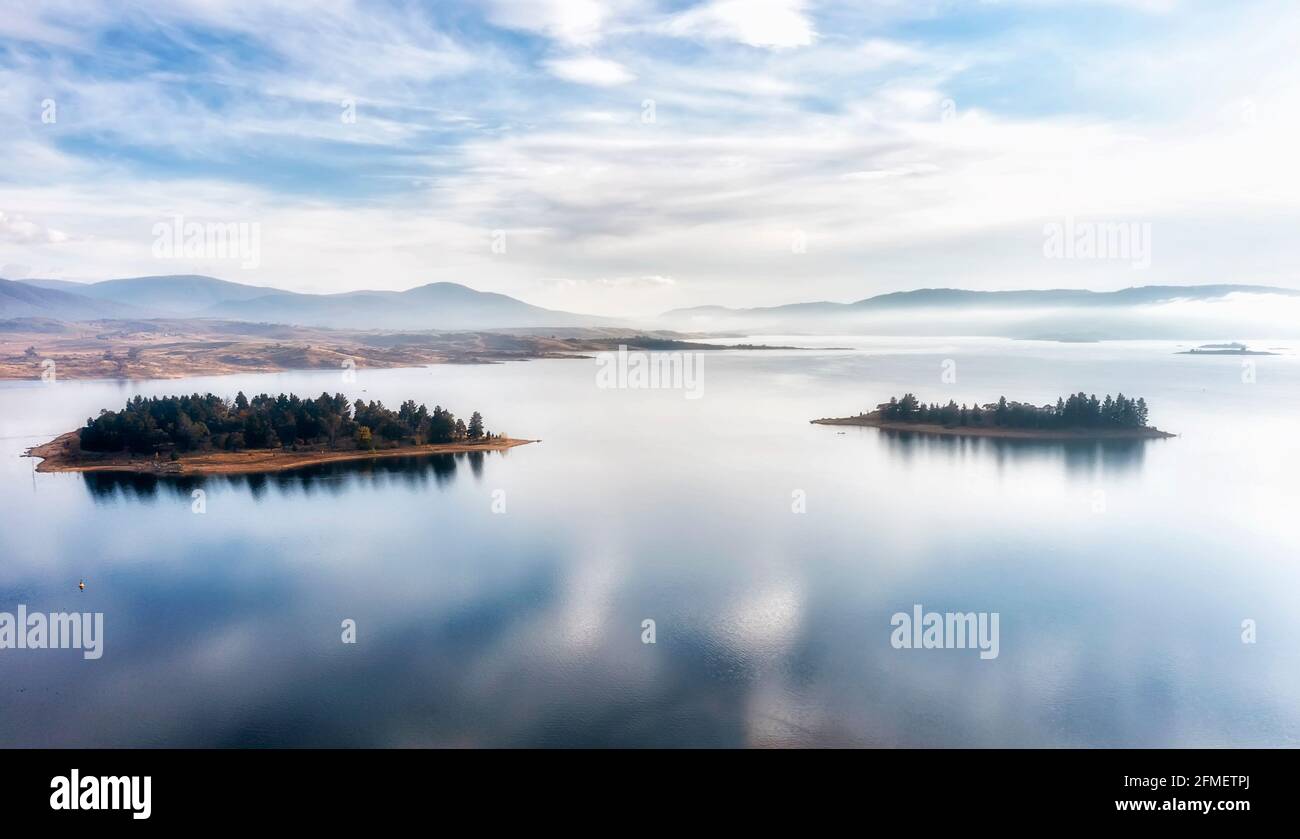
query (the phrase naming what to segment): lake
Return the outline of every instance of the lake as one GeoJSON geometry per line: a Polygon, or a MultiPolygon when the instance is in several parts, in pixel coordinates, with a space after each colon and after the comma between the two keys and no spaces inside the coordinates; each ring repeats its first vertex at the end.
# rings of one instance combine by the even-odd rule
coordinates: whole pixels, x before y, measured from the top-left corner
{"type": "Polygon", "coordinates": [[[1295,746],[1300,739],[1300,522],[1296,515],[1300,365],[1294,344],[1250,341],[1283,354],[1248,358],[1176,355],[1174,342],[1075,344],[968,339],[757,336],[748,340],[826,348],[706,353],[698,399],[679,389],[599,389],[593,359],[357,371],[355,383],[329,371],[133,382],[0,382],[0,610],[103,612],[103,657],[88,661],[76,650],[0,650],[0,746],[1295,746]],[[500,453],[338,464],[262,477],[163,480],[119,475],[37,474],[22,452],[133,396],[236,390],[438,403],[465,417],[480,409],[490,429],[542,442],[500,453]],[[1053,400],[1075,390],[1146,397],[1153,423],[1179,438],[1099,444],[931,437],[810,425],[810,418],[854,414],[907,389],[927,401],[1053,400]],[[999,655],[983,660],[975,649],[895,649],[890,616],[919,604],[927,611],[998,613],[999,655]],[[342,643],[343,621],[355,621],[356,643],[342,643]]]}

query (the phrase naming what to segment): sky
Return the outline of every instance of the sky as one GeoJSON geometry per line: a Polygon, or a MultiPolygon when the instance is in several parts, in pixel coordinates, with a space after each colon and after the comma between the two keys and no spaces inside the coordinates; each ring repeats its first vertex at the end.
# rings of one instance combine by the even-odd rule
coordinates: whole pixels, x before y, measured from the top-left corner
{"type": "Polygon", "coordinates": [[[1174,0],[856,0],[481,0],[471,3],[295,2],[0,0],[0,277],[83,279],[194,273],[306,292],[405,288],[446,280],[559,309],[631,317],[694,305],[760,306],[814,300],[844,301],[918,287],[1115,289],[1135,285],[1234,282],[1300,287],[1300,60],[1300,3],[1174,0]],[[208,237],[197,250],[160,250],[161,230],[179,224],[244,225],[257,258],[220,252],[208,237]],[[1051,251],[1051,236],[1117,223],[1135,232],[1144,254],[1051,251]]]}

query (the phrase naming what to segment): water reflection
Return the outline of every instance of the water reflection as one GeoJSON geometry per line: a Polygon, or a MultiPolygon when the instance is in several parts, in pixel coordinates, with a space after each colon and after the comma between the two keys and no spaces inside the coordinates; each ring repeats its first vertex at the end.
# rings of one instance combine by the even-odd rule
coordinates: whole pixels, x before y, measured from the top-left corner
{"type": "Polygon", "coordinates": [[[1072,477],[1091,476],[1099,473],[1113,475],[1132,474],[1141,470],[1147,446],[1168,443],[1165,439],[1045,440],[1008,438],[948,436],[882,429],[877,429],[887,453],[900,462],[910,463],[920,457],[943,457],[954,462],[981,458],[991,460],[1001,469],[1033,465],[1059,465],[1072,477]]]}
{"type": "Polygon", "coordinates": [[[486,455],[504,456],[503,452],[466,452],[415,457],[389,457],[318,464],[281,472],[204,476],[158,476],[127,472],[83,472],[86,489],[97,502],[115,501],[119,499],[151,501],[161,496],[172,497],[190,496],[195,489],[209,489],[215,487],[246,488],[254,498],[262,498],[272,487],[283,494],[298,492],[308,495],[318,492],[341,495],[355,487],[400,486],[412,489],[426,488],[431,484],[440,488],[451,484],[461,463],[467,464],[474,480],[481,479],[486,455]]]}
{"type": "MultiPolygon", "coordinates": [[[[161,478],[126,474],[38,475],[18,454],[129,395],[233,390],[318,393],[336,373],[139,384],[62,383],[56,388],[0,386],[0,557],[0,606],[104,611],[106,655],[0,653],[0,746],[69,746],[704,745],[1077,746],[1295,745],[1300,725],[1300,622],[1294,607],[1300,537],[1284,524],[1300,450],[1285,443],[1300,401],[1300,365],[1275,364],[1253,389],[1207,365],[1189,372],[1185,357],[1133,349],[1131,363],[1115,364],[1115,350],[1077,349],[1080,379],[1147,396],[1178,440],[1065,442],[945,437],[804,425],[842,405],[847,380],[906,381],[955,351],[925,356],[835,356],[845,375],[807,354],[720,355],[707,400],[655,392],[597,392],[588,366],[565,361],[367,372],[367,398],[472,406],[550,441],[488,464],[489,454],[336,463],[260,476],[161,478]],[[890,643],[891,613],[919,604],[941,611],[991,610],[1001,614],[1001,657],[987,662],[967,650],[895,650],[890,643]],[[1239,624],[1248,615],[1281,643],[1241,644],[1239,624]],[[208,488],[208,516],[191,516],[191,492],[208,488]],[[510,515],[497,515],[487,492],[509,491],[510,515]],[[791,489],[806,491],[807,515],[791,515],[791,489]],[[1107,515],[1097,515],[1085,490],[1105,491],[1107,515]],[[341,641],[342,619],[356,620],[359,643],[341,641]],[[643,620],[657,620],[657,643],[642,643],[643,620]]],[[[979,389],[1055,393],[1059,360],[984,355],[979,389]]]]}

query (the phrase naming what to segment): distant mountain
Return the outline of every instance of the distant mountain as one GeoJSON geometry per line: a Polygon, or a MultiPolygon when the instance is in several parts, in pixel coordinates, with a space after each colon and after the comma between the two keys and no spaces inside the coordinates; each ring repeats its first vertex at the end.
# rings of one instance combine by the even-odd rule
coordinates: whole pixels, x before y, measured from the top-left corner
{"type": "MultiPolygon", "coordinates": [[[[1300,291],[1270,286],[1218,284],[1190,286],[1143,286],[1108,292],[1067,289],[1008,291],[977,291],[947,288],[932,288],[884,294],[848,303],[812,302],[769,307],[734,309],[715,305],[672,310],[660,316],[657,326],[684,331],[771,333],[861,333],[929,335],[976,334],[1011,337],[1092,340],[1111,338],[1178,337],[1201,335],[1217,309],[1231,316],[1224,327],[1232,327],[1238,314],[1228,303],[1250,295],[1278,295],[1300,299],[1300,291]],[[1143,317],[1144,308],[1179,302],[1212,303],[1209,308],[1153,322],[1143,317]]],[[[1241,323],[1242,330],[1249,333],[1249,324],[1241,323]]]]}
{"type": "Polygon", "coordinates": [[[1072,289],[1005,291],[976,291],[941,288],[882,294],[846,305],[862,310],[943,306],[950,307],[984,307],[997,308],[1067,306],[1131,306],[1185,300],[1207,300],[1221,298],[1233,293],[1300,295],[1300,291],[1267,286],[1222,284],[1190,286],[1142,286],[1107,292],[1072,289]]]}
{"type": "Polygon", "coordinates": [[[363,291],[329,295],[308,295],[282,292],[240,301],[226,301],[205,311],[205,316],[342,328],[362,328],[476,330],[500,328],[562,326],[595,326],[613,323],[603,318],[539,308],[502,294],[480,292],[455,283],[438,282],[401,292],[363,291]]]}
{"type": "MultiPolygon", "coordinates": [[[[578,327],[614,325],[614,320],[540,308],[501,294],[480,292],[459,284],[444,282],[434,283],[401,292],[363,291],[325,295],[295,293],[268,287],[245,285],[197,275],[124,278],[86,284],[57,280],[26,280],[19,284],[35,292],[68,297],[54,298],[40,316],[71,320],[107,317],[197,317],[329,327],[367,329],[468,330],[563,326],[578,327]],[[96,303],[126,308],[120,309],[95,309],[96,303]]],[[[0,316],[13,317],[21,316],[0,309],[0,316]]]]}
{"type": "Polygon", "coordinates": [[[59,280],[23,280],[25,284],[72,293],[95,299],[130,305],[138,310],[173,316],[198,316],[206,309],[225,302],[244,300],[282,292],[271,287],[251,286],[200,275],[165,275],[115,279],[86,284],[59,280]]]}
{"type": "Polygon", "coordinates": [[[44,288],[22,282],[0,279],[0,318],[43,318],[66,321],[132,317],[140,315],[140,311],[132,306],[116,302],[96,299],[56,288],[44,288]]]}
{"type": "MultiPolygon", "coordinates": [[[[1295,298],[1300,308],[1300,291],[1269,286],[1217,284],[1193,286],[1143,286],[1108,292],[1067,289],[995,291],[931,288],[883,294],[848,303],[822,301],[744,309],[710,306],[671,310],[644,327],[691,333],[751,333],[925,335],[982,335],[1063,340],[1099,340],[1121,338],[1284,337],[1294,331],[1300,338],[1300,325],[1279,327],[1280,303],[1244,308],[1240,301],[1266,295],[1295,298]],[[1186,301],[1197,306],[1167,306],[1186,301]]],[[[103,319],[204,318],[330,328],[462,331],[620,327],[628,325],[616,320],[541,308],[505,295],[478,291],[456,283],[438,282],[403,291],[359,291],[336,294],[303,294],[195,275],[120,278],[90,284],[46,279],[0,282],[0,319],[43,318],[66,321],[103,319]]]]}
{"type": "Polygon", "coordinates": [[[945,288],[929,288],[882,294],[848,303],[818,302],[787,304],[773,307],[735,308],[720,306],[703,306],[671,310],[663,314],[664,318],[703,316],[721,316],[782,314],[800,316],[891,309],[947,307],[986,307],[993,308],[1067,306],[1126,306],[1185,300],[1217,299],[1232,293],[1277,294],[1300,297],[1300,291],[1269,286],[1217,284],[1192,286],[1151,286],[1135,287],[1109,292],[1069,289],[1002,291],[980,291],[945,288]]]}

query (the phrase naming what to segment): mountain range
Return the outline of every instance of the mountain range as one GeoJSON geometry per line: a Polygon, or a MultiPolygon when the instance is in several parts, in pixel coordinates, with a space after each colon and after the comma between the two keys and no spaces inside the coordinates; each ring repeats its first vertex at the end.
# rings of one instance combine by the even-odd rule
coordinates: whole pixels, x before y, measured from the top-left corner
{"type": "Polygon", "coordinates": [[[1179,300],[1207,300],[1218,299],[1234,293],[1300,296],[1300,291],[1269,286],[1226,284],[1188,286],[1142,286],[1107,292],[1073,289],[998,291],[977,291],[947,288],[929,288],[882,294],[847,303],[821,301],[752,308],[734,308],[719,306],[702,306],[670,310],[661,317],[669,319],[694,317],[757,316],[796,317],[923,308],[1048,308],[1064,306],[1077,307],[1148,305],[1179,300]]]}
{"type": "MultiPolygon", "coordinates": [[[[1245,321],[1242,300],[1300,299],[1300,291],[1270,286],[1217,284],[1186,286],[1142,286],[1107,292],[1067,289],[994,291],[930,288],[883,294],[847,303],[820,301],[756,308],[704,306],[672,310],[645,322],[641,326],[695,333],[743,333],[947,335],[972,334],[1065,340],[1253,334],[1283,334],[1245,321]],[[1189,304],[1167,318],[1172,304],[1189,304]]],[[[87,283],[50,279],[0,280],[0,319],[39,318],[66,321],[163,318],[202,318],[329,328],[454,331],[631,326],[625,321],[541,308],[502,294],[478,291],[457,283],[437,282],[400,292],[363,290],[336,294],[306,294],[231,282],[196,274],[126,278],[87,283]]],[[[1276,304],[1255,307],[1267,312],[1281,311],[1276,304]]]]}
{"type": "MultiPolygon", "coordinates": [[[[1248,333],[1277,334],[1276,327],[1242,309],[1242,302],[1273,299],[1278,296],[1300,302],[1300,291],[1272,286],[1225,284],[1178,286],[1142,286],[1107,292],[1072,289],[1001,291],[976,291],[948,288],[930,288],[883,294],[848,303],[822,301],[753,308],[706,306],[670,310],[657,320],[661,328],[692,332],[824,334],[976,335],[1063,340],[1098,340],[1124,338],[1176,338],[1203,335],[1248,333]]],[[[1282,331],[1300,334],[1300,327],[1282,331]]]]}
{"type": "Polygon", "coordinates": [[[403,291],[359,291],[336,294],[301,294],[268,287],[246,285],[198,275],[180,275],[114,279],[89,284],[47,279],[16,281],[0,280],[0,318],[41,317],[63,320],[166,317],[209,318],[320,327],[373,329],[460,330],[611,325],[610,319],[540,308],[502,294],[480,292],[456,283],[438,282],[403,291]]]}
{"type": "Polygon", "coordinates": [[[0,318],[43,318],[74,321],[110,318],[129,317],[137,313],[133,307],[110,301],[100,300],[83,295],[64,291],[56,287],[42,287],[26,283],[0,279],[0,318]]]}

